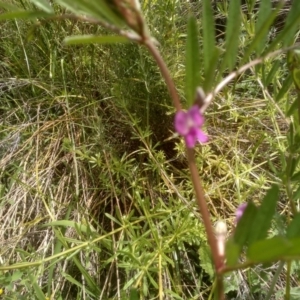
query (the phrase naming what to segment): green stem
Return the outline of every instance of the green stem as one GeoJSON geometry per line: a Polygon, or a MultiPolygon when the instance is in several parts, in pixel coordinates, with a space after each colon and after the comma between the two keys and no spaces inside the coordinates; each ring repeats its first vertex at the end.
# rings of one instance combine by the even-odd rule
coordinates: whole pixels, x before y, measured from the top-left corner
{"type": "Polygon", "coordinates": [[[286,283],[285,298],[283,299],[287,300],[290,300],[290,284],[291,262],[289,261],[288,260],[287,265],[286,279],[286,283]]]}
{"type": "Polygon", "coordinates": [[[147,48],[155,60],[165,81],[171,97],[174,105],[177,111],[181,110],[181,108],[180,99],[174,83],[169,72],[168,68],[165,63],[162,57],[161,56],[159,51],[150,38],[146,38],[143,43],[147,48]]]}

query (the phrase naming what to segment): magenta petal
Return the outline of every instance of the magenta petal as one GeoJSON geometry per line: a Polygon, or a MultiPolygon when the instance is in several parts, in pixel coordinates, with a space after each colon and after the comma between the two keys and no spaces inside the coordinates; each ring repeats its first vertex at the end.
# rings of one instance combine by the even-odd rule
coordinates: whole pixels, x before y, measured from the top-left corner
{"type": "Polygon", "coordinates": [[[185,137],[186,144],[188,148],[192,148],[196,146],[195,145],[198,139],[198,130],[200,129],[196,128],[190,128],[189,132],[188,133],[185,137]]]}
{"type": "Polygon", "coordinates": [[[189,129],[188,124],[188,116],[186,112],[182,111],[178,111],[175,115],[174,125],[177,132],[178,133],[183,136],[187,134],[189,129]]]}
{"type": "Polygon", "coordinates": [[[203,125],[204,121],[204,118],[200,112],[199,108],[196,104],[189,109],[187,113],[189,118],[191,119],[194,125],[194,126],[198,127],[203,125]]]}
{"type": "Polygon", "coordinates": [[[187,146],[189,148],[194,148],[197,141],[197,138],[196,140],[195,136],[189,134],[185,136],[186,147],[187,146]]]}
{"type": "Polygon", "coordinates": [[[236,223],[239,221],[243,214],[247,206],[247,203],[242,203],[244,204],[239,205],[236,211],[236,223]]]}
{"type": "Polygon", "coordinates": [[[208,137],[202,130],[198,129],[197,134],[197,140],[201,143],[206,143],[208,141],[208,137]]]}

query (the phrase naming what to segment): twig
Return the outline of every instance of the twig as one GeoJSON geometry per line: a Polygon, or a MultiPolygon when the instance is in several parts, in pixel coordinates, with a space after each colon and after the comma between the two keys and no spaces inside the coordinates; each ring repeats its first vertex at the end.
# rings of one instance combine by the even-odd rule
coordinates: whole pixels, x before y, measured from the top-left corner
{"type": "Polygon", "coordinates": [[[157,48],[153,43],[151,39],[147,38],[144,39],[144,44],[147,48],[155,60],[157,64],[160,69],[162,76],[163,76],[167,86],[173,102],[174,106],[178,112],[181,108],[180,99],[174,83],[169,72],[168,68],[160,54],[159,50],[157,48]]]}

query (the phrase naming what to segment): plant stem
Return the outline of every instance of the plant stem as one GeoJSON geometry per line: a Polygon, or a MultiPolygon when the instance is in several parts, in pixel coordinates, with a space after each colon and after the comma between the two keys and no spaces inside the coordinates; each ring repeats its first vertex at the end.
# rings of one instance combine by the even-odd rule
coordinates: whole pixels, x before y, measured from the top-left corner
{"type": "Polygon", "coordinates": [[[181,110],[181,108],[180,99],[174,83],[169,72],[168,68],[165,63],[162,57],[161,56],[159,51],[150,38],[146,38],[143,43],[147,48],[155,60],[165,81],[171,97],[173,102],[173,104],[177,111],[181,110]]]}
{"type": "MultiPolygon", "coordinates": [[[[222,275],[219,271],[223,268],[223,259],[221,255],[219,255],[216,238],[215,237],[213,227],[210,218],[209,212],[204,195],[195,161],[195,155],[193,149],[187,149],[187,155],[189,167],[191,174],[192,181],[195,191],[198,206],[202,217],[208,240],[209,245],[211,249],[214,264],[217,276],[217,285],[218,299],[224,299],[223,284],[222,275]]],[[[171,96],[174,105],[177,111],[181,110],[180,98],[178,94],[174,83],[172,79],[169,71],[159,51],[153,43],[149,38],[144,38],[144,42],[142,42],[147,48],[153,57],[157,64],[165,81],[171,96]]]]}
{"type": "Polygon", "coordinates": [[[196,195],[197,202],[203,221],[205,228],[207,234],[208,242],[210,246],[215,267],[217,273],[223,266],[223,260],[219,253],[217,245],[217,241],[215,237],[212,224],[210,218],[209,212],[204,195],[204,194],[200,179],[196,165],[195,160],[194,149],[187,149],[187,153],[190,171],[192,180],[196,195]]]}
{"type": "Polygon", "coordinates": [[[290,300],[290,289],[291,287],[290,285],[291,281],[290,283],[291,269],[291,263],[289,260],[287,263],[286,281],[285,298],[283,299],[287,300],[290,300]]]}

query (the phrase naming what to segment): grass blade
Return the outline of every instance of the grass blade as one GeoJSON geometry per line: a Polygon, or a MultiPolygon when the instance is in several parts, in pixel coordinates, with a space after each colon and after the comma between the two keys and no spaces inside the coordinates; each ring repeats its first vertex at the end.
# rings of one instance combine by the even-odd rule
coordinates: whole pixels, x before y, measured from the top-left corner
{"type": "Polygon", "coordinates": [[[39,8],[47,13],[54,13],[54,11],[52,7],[49,2],[50,1],[44,0],[29,0],[39,8]]]}

